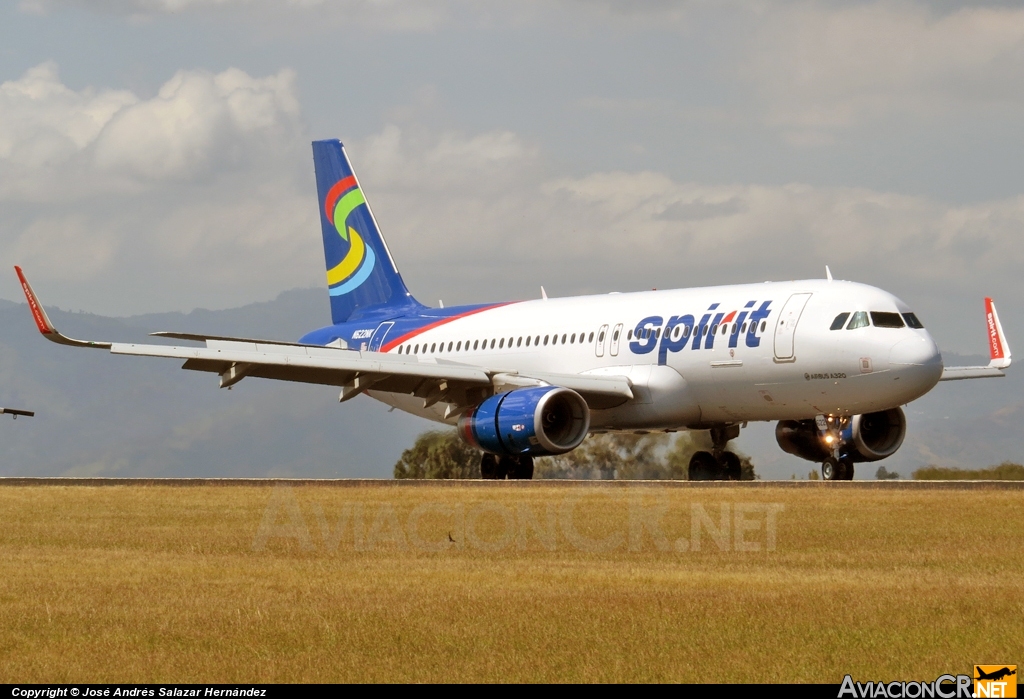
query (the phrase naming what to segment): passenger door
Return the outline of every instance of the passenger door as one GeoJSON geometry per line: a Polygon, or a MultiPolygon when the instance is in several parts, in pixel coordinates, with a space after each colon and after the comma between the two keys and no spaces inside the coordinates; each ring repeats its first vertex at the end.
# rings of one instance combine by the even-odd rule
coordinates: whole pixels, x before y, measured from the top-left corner
{"type": "Polygon", "coordinates": [[[808,293],[797,293],[791,295],[784,306],[777,321],[774,341],[775,361],[795,361],[794,335],[800,317],[805,306],[812,294],[808,293]]]}
{"type": "Polygon", "coordinates": [[[613,328],[610,345],[610,356],[618,356],[621,334],[623,324],[619,323],[613,328]]]}
{"type": "Polygon", "coordinates": [[[605,346],[607,339],[608,330],[609,326],[607,325],[602,325],[595,340],[595,352],[597,357],[603,357],[605,352],[605,346]]]}

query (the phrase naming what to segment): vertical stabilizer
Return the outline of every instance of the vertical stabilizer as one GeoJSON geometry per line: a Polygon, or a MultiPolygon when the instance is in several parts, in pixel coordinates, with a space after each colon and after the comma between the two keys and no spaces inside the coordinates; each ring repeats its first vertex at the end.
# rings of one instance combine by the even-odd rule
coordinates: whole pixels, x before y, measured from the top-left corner
{"type": "Polygon", "coordinates": [[[341,142],[335,139],[313,142],[313,153],[333,324],[338,324],[359,317],[371,316],[392,317],[424,308],[409,293],[400,275],[366,201],[341,142]]]}

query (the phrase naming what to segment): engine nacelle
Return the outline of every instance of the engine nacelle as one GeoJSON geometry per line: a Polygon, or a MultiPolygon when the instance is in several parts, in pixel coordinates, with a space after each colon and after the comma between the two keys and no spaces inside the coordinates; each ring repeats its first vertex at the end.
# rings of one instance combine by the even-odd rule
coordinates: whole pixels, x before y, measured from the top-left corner
{"type": "Polygon", "coordinates": [[[509,392],[492,396],[464,414],[458,421],[458,431],[461,438],[475,448],[499,455],[527,454],[540,456],[565,453],[580,445],[588,433],[590,418],[588,406],[579,394],[569,389],[551,386],[514,389],[509,392]]]}
{"type": "MultiPolygon", "coordinates": [[[[896,452],[903,442],[906,432],[906,419],[902,409],[897,407],[889,410],[854,416],[846,420],[838,434],[842,450],[850,462],[869,462],[886,458],[896,452]]],[[[784,451],[810,461],[823,462],[832,455],[832,445],[826,442],[826,435],[820,432],[814,420],[787,420],[779,422],[776,428],[776,440],[784,451]]]]}

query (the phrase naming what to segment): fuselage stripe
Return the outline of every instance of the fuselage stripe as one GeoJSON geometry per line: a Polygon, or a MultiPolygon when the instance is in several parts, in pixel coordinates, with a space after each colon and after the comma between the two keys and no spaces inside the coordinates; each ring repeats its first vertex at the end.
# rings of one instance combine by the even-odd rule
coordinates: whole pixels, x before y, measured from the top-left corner
{"type": "Polygon", "coordinates": [[[387,343],[380,351],[385,352],[390,351],[399,345],[427,331],[454,321],[460,319],[486,311],[505,306],[518,302],[504,302],[476,309],[446,318],[441,319],[405,334],[387,343]]]}

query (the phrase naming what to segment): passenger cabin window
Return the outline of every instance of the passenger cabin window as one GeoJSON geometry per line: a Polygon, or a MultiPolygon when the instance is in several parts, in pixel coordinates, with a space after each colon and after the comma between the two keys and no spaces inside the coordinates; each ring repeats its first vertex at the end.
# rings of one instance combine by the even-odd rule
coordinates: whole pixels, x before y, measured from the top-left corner
{"type": "Polygon", "coordinates": [[[860,312],[855,312],[846,330],[856,329],[869,326],[868,313],[862,311],[860,312]]]}
{"type": "Polygon", "coordinates": [[[836,316],[830,327],[830,330],[837,330],[842,329],[850,315],[850,312],[844,312],[836,316]]]}
{"type": "Polygon", "coordinates": [[[902,314],[907,326],[914,329],[923,329],[924,327],[914,313],[906,313],[902,314]]]}
{"type": "Polygon", "coordinates": [[[904,320],[899,313],[891,312],[871,312],[872,323],[875,327],[886,328],[901,328],[905,326],[904,320]]]}

